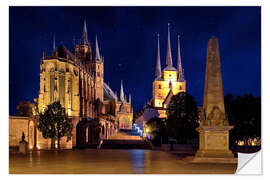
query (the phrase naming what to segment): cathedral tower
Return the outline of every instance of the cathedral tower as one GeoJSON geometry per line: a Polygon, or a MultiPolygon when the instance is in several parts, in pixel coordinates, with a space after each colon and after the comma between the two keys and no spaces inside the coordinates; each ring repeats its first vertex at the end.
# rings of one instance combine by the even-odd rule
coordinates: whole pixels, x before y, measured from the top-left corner
{"type": "Polygon", "coordinates": [[[158,47],[157,58],[155,75],[155,79],[153,83],[153,91],[152,104],[157,110],[158,108],[158,113],[160,114],[159,118],[167,118],[166,111],[167,106],[172,96],[177,94],[180,92],[185,92],[186,90],[186,83],[184,79],[184,75],[183,73],[181,59],[180,44],[179,35],[178,38],[178,55],[177,59],[178,61],[177,68],[176,70],[173,66],[173,61],[171,49],[170,36],[170,24],[168,24],[168,39],[166,61],[166,66],[161,73],[160,55],[160,51],[159,36],[158,34],[158,47]]]}
{"type": "Polygon", "coordinates": [[[92,61],[91,60],[91,65],[90,65],[92,73],[94,77],[95,87],[96,90],[95,95],[95,99],[99,99],[102,103],[103,101],[103,93],[104,75],[104,62],[103,58],[100,54],[98,42],[97,37],[96,35],[95,46],[95,55],[92,61]]]}

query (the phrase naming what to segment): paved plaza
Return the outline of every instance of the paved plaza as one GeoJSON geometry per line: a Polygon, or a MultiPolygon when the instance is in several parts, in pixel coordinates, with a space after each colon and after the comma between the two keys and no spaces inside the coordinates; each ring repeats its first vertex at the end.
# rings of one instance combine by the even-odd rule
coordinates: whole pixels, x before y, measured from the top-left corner
{"type": "Polygon", "coordinates": [[[144,150],[105,150],[85,149],[83,150],[72,150],[50,151],[36,151],[27,155],[10,153],[9,158],[9,170],[10,174],[231,174],[235,172],[238,164],[200,164],[188,163],[182,160],[184,156],[162,151],[144,150]]]}

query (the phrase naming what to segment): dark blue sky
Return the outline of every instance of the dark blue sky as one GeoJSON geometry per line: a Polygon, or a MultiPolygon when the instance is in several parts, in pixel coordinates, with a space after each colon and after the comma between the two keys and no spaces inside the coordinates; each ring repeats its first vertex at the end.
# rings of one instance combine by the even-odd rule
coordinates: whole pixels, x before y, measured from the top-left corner
{"type": "Polygon", "coordinates": [[[161,64],[164,69],[165,63],[167,40],[167,23],[171,23],[171,40],[173,61],[175,68],[177,63],[177,34],[181,35],[181,45],[182,63],[187,84],[187,92],[194,96],[199,105],[202,105],[205,74],[207,42],[212,35],[218,36],[219,40],[224,94],[242,95],[246,93],[250,93],[256,96],[261,96],[261,7],[255,7],[10,7],[9,12],[10,41],[9,46],[10,50],[9,69],[9,97],[10,101],[9,108],[12,115],[16,113],[16,105],[23,100],[32,100],[38,96],[39,86],[39,65],[43,49],[51,53],[53,35],[55,35],[57,46],[62,42],[66,47],[71,48],[72,38],[80,39],[84,20],[86,18],[89,40],[93,43],[97,33],[101,53],[105,60],[105,80],[113,90],[119,92],[121,79],[123,80],[125,93],[131,93],[135,111],[139,111],[144,103],[152,97],[152,83],[156,66],[157,40],[156,34],[160,32],[161,64]]]}

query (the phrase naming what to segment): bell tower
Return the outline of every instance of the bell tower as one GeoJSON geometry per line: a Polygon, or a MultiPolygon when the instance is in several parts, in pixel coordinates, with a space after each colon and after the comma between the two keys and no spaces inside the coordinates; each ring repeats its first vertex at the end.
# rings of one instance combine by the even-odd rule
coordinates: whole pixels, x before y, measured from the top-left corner
{"type": "Polygon", "coordinates": [[[92,59],[90,67],[91,69],[92,74],[94,78],[95,90],[95,99],[96,99],[100,98],[99,99],[102,103],[104,99],[103,95],[103,91],[104,75],[104,60],[102,56],[100,55],[98,43],[97,37],[96,35],[95,48],[95,57],[92,59]]]}
{"type": "Polygon", "coordinates": [[[169,103],[172,96],[177,94],[180,92],[185,92],[186,90],[186,83],[184,77],[181,60],[180,45],[180,38],[178,35],[178,45],[177,70],[173,65],[170,38],[170,24],[168,24],[168,33],[167,48],[166,63],[166,67],[161,71],[160,53],[159,34],[158,35],[158,44],[157,49],[158,47],[156,65],[155,78],[153,82],[153,87],[152,104],[157,110],[158,108],[158,113],[160,114],[159,118],[167,118],[166,112],[167,104],[169,103]]]}

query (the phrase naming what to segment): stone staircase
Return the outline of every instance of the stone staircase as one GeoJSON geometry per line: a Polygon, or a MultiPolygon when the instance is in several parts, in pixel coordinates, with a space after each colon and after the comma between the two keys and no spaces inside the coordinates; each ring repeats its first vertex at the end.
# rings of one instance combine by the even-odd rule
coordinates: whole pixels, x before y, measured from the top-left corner
{"type": "Polygon", "coordinates": [[[140,137],[136,131],[137,130],[121,130],[116,134],[114,135],[109,137],[109,139],[105,140],[103,140],[103,144],[101,145],[101,149],[151,149],[151,145],[140,137]]]}

